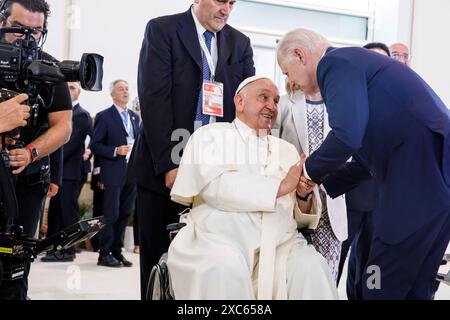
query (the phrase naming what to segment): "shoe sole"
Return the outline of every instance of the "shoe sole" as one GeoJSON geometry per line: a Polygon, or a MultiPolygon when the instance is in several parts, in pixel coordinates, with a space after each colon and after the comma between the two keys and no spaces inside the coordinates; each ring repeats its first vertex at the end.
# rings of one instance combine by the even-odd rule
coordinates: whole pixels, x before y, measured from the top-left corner
{"type": "Polygon", "coordinates": [[[107,265],[99,263],[96,264],[99,266],[101,266],[114,268],[118,268],[122,267],[122,264],[116,265],[107,265]]]}

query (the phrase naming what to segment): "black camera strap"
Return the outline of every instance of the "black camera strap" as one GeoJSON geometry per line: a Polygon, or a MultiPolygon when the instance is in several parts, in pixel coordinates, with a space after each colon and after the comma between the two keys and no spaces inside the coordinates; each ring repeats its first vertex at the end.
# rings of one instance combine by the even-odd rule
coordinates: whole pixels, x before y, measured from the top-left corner
{"type": "Polygon", "coordinates": [[[4,214],[6,219],[7,219],[7,223],[11,223],[14,219],[18,217],[18,202],[16,196],[12,173],[11,170],[9,157],[6,150],[2,149],[0,152],[0,189],[1,189],[0,196],[0,201],[2,202],[4,214]]]}

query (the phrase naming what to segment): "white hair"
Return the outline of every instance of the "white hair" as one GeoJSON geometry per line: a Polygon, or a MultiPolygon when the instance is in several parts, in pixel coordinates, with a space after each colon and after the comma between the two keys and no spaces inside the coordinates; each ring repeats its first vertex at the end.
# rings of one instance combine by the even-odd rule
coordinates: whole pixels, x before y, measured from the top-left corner
{"type": "Polygon", "coordinates": [[[127,84],[128,86],[128,82],[126,80],[120,79],[118,79],[114,81],[110,84],[110,93],[112,93],[113,92],[115,87],[119,82],[123,82],[127,84]]]}
{"type": "Polygon", "coordinates": [[[302,28],[298,28],[289,32],[283,36],[283,38],[279,41],[277,49],[277,55],[286,59],[290,59],[294,57],[294,50],[297,48],[303,48],[307,50],[313,54],[325,46],[331,46],[331,43],[323,36],[313,31],[306,29],[302,28]]]}

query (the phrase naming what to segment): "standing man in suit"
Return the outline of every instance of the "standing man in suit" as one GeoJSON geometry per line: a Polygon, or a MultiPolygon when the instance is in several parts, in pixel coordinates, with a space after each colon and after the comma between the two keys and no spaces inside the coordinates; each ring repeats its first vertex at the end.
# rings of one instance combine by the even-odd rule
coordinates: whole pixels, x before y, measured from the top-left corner
{"type": "Polygon", "coordinates": [[[104,191],[103,197],[102,212],[106,225],[99,233],[99,243],[100,255],[98,261],[98,265],[110,267],[133,266],[122,254],[125,230],[136,198],[136,184],[134,179],[127,174],[128,161],[136,137],[139,132],[140,119],[138,115],[127,107],[129,100],[129,92],[128,83],[123,80],[116,80],[111,85],[111,96],[115,105],[97,114],[95,120],[94,131],[91,143],[91,149],[96,159],[98,175],[98,187],[104,191]]]}
{"type": "MultiPolygon", "coordinates": [[[[79,221],[80,215],[78,200],[82,188],[85,181],[85,167],[83,158],[85,151],[85,141],[88,134],[90,133],[92,125],[92,120],[89,112],[82,108],[78,101],[81,91],[80,85],[76,82],[69,82],[69,88],[73,107],[72,124],[73,130],[69,142],[64,145],[62,161],[62,187],[58,195],[52,198],[50,202],[48,221],[48,235],[51,235],[79,221]]],[[[54,262],[73,261],[75,257],[75,248],[73,247],[66,250],[62,253],[56,253],[48,255],[42,258],[42,262],[54,262]]]]}
{"type": "Polygon", "coordinates": [[[379,196],[379,203],[367,218],[356,242],[356,275],[355,284],[349,299],[430,299],[435,278],[450,238],[450,117],[448,109],[431,88],[411,69],[389,58],[362,48],[334,48],[323,36],[305,29],[296,29],[283,37],[278,46],[278,60],[283,73],[306,93],[320,91],[327,107],[331,130],[320,148],[307,159],[304,166],[305,177],[318,184],[323,184],[330,195],[335,197],[346,192],[363,180],[373,176],[379,196]],[[352,162],[346,162],[352,156],[352,162]]]}
{"type": "Polygon", "coordinates": [[[226,24],[236,0],[194,0],[190,9],[183,13],[152,19],[147,26],[141,50],[138,72],[138,90],[143,122],[143,130],[137,141],[134,160],[137,174],[139,225],[140,234],[141,294],[144,297],[151,268],[168,248],[170,242],[165,226],[178,220],[179,206],[170,200],[169,194],[176,177],[178,164],[181,157],[180,150],[196,127],[213,122],[232,122],[235,117],[235,109],[233,103],[233,96],[239,84],[245,79],[255,73],[252,51],[249,38],[226,24]],[[206,103],[208,99],[203,99],[203,92],[208,97],[214,97],[214,109],[206,103]],[[223,94],[211,95],[212,88],[223,94]]]}
{"type": "MultiPolygon", "coordinates": [[[[374,179],[368,179],[346,194],[347,213],[348,225],[348,239],[342,243],[341,257],[339,264],[339,270],[337,283],[338,285],[342,274],[347,256],[354,240],[362,226],[366,217],[372,212],[376,205],[377,201],[377,196],[375,183],[374,179]]],[[[371,42],[362,47],[386,56],[390,56],[389,48],[383,43],[377,42],[371,42]]],[[[354,261],[349,262],[349,266],[347,276],[347,287],[353,288],[355,276],[354,261]]],[[[350,253],[349,260],[355,259],[354,251],[350,253]]]]}

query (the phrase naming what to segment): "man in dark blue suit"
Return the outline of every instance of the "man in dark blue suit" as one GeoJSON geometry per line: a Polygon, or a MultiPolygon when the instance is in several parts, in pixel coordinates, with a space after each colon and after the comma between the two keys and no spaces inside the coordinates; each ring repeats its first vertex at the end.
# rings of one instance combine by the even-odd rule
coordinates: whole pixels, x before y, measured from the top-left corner
{"type": "Polygon", "coordinates": [[[138,90],[143,122],[143,129],[136,144],[134,162],[137,174],[139,225],[140,232],[141,296],[145,297],[147,282],[151,268],[168,249],[169,241],[166,225],[178,221],[179,206],[171,201],[169,193],[175,179],[183,145],[187,142],[190,133],[194,132],[194,122],[201,125],[213,122],[231,122],[235,117],[235,109],[233,103],[233,96],[238,86],[242,81],[255,73],[252,51],[249,38],[226,24],[235,0],[195,0],[190,9],[183,13],[153,19],[147,25],[141,51],[138,72],[138,90]],[[207,101],[202,99],[202,86],[208,81],[223,84],[222,116],[211,116],[204,112],[207,101]]]}
{"type": "Polygon", "coordinates": [[[326,104],[332,130],[318,150],[307,159],[304,168],[304,176],[318,184],[323,184],[330,195],[335,196],[347,192],[363,180],[373,175],[379,198],[376,207],[366,220],[356,240],[356,273],[355,286],[349,293],[350,299],[429,299],[432,293],[435,277],[450,238],[450,117],[448,109],[428,85],[413,70],[394,60],[361,48],[332,48],[329,42],[319,34],[305,29],[298,29],[288,33],[280,42],[278,50],[278,60],[283,73],[306,93],[320,91],[326,104]]]}
{"type": "MultiPolygon", "coordinates": [[[[84,160],[83,158],[85,151],[85,142],[87,135],[91,133],[92,124],[92,120],[89,112],[82,108],[78,101],[81,91],[80,85],[75,82],[70,82],[69,87],[73,107],[72,122],[73,130],[69,142],[61,148],[62,156],[61,169],[62,167],[62,185],[58,194],[51,198],[48,216],[48,235],[51,235],[79,221],[80,215],[78,199],[86,177],[84,160]]],[[[73,261],[75,257],[75,248],[73,247],[66,250],[62,253],[55,253],[42,258],[43,262],[50,262],[73,261]]],[[[52,181],[53,179],[53,170],[52,172],[52,181]]]]}
{"type": "Polygon", "coordinates": [[[111,96],[115,105],[97,114],[95,119],[94,130],[90,148],[96,158],[96,168],[99,172],[98,185],[104,192],[103,196],[102,213],[105,219],[106,226],[99,233],[99,245],[100,253],[98,265],[110,267],[129,266],[133,265],[122,255],[122,251],[125,231],[136,197],[136,185],[134,177],[127,175],[128,162],[135,139],[139,132],[140,119],[136,113],[126,107],[129,100],[128,83],[123,80],[115,80],[111,86],[111,96]]]}

